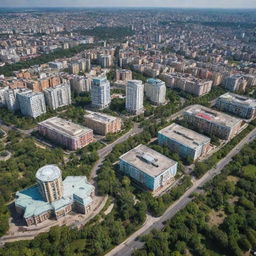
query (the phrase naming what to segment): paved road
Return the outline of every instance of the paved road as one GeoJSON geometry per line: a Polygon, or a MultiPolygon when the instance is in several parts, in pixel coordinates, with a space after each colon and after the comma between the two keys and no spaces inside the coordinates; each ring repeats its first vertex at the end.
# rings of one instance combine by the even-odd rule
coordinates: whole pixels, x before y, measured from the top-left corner
{"type": "Polygon", "coordinates": [[[186,191],[180,199],[179,199],[167,209],[165,213],[159,218],[155,218],[148,216],[145,223],[138,231],[134,233],[122,243],[116,247],[111,251],[104,256],[127,256],[131,255],[134,249],[138,249],[143,247],[143,243],[135,239],[139,236],[147,234],[153,229],[161,229],[164,227],[163,222],[170,219],[178,212],[182,209],[192,200],[191,195],[195,192],[201,191],[199,189],[215,176],[221,173],[223,169],[232,159],[236,154],[240,152],[244,145],[252,141],[256,138],[256,127],[253,131],[248,134],[245,138],[241,140],[239,144],[228,153],[226,157],[219,161],[217,165],[206,173],[203,177],[195,181],[191,188],[186,191]]]}

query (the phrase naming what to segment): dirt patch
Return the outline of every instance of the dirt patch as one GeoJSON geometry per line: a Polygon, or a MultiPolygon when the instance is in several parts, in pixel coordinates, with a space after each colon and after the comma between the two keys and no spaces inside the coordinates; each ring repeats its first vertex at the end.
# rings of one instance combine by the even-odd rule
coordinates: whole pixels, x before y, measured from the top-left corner
{"type": "Polygon", "coordinates": [[[239,197],[238,196],[234,196],[234,197],[228,199],[228,202],[231,204],[235,204],[239,199],[239,197]]]}
{"type": "Polygon", "coordinates": [[[43,145],[36,142],[35,143],[35,145],[39,148],[44,149],[48,148],[47,147],[43,145]]]}
{"type": "Polygon", "coordinates": [[[223,210],[218,211],[212,210],[211,210],[209,214],[209,224],[210,226],[214,226],[214,225],[218,226],[223,223],[224,219],[225,219],[226,215],[223,210]]]}
{"type": "Polygon", "coordinates": [[[235,185],[239,180],[239,178],[235,176],[229,175],[228,177],[227,175],[227,180],[234,183],[235,185]]]}

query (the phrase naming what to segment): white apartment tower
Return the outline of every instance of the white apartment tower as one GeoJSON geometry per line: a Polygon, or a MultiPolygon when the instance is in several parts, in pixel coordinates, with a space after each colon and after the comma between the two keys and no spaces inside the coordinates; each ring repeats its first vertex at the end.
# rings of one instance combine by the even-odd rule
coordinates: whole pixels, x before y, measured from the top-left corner
{"type": "Polygon", "coordinates": [[[91,95],[92,105],[94,108],[101,109],[108,107],[111,101],[110,90],[110,84],[106,77],[97,77],[93,78],[91,89],[91,95]]]}
{"type": "Polygon", "coordinates": [[[136,115],[139,114],[143,113],[144,107],[143,109],[144,90],[144,86],[141,80],[129,80],[126,89],[126,110],[131,113],[136,115]]]}
{"type": "Polygon", "coordinates": [[[166,94],[166,86],[164,81],[157,79],[151,78],[149,79],[148,79],[145,85],[145,93],[146,95],[153,104],[160,105],[165,103],[166,99],[165,100],[166,94]]]}

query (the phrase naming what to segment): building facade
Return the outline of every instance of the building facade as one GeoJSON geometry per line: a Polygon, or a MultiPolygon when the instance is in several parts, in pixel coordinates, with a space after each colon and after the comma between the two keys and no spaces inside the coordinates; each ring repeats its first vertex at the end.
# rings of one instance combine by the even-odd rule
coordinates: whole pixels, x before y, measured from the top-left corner
{"type": "Polygon", "coordinates": [[[247,85],[247,82],[245,78],[241,75],[232,75],[228,77],[224,80],[224,87],[228,90],[232,92],[239,91],[239,90],[244,91],[247,85]]]}
{"type": "Polygon", "coordinates": [[[184,112],[184,119],[193,126],[201,131],[206,133],[211,136],[215,136],[221,139],[228,140],[232,138],[237,134],[238,134],[241,128],[242,124],[242,120],[228,115],[199,105],[195,105],[190,108],[184,112]]]}
{"type": "Polygon", "coordinates": [[[52,117],[38,124],[38,129],[40,133],[41,134],[46,137],[53,141],[57,144],[61,145],[65,148],[69,149],[70,150],[76,150],[84,147],[94,141],[93,134],[93,130],[73,123],[69,121],[56,117],[52,117]]]}
{"type": "Polygon", "coordinates": [[[118,81],[122,80],[120,81],[127,81],[132,80],[132,72],[131,70],[123,69],[117,69],[116,72],[116,80],[118,81]]]}
{"type": "Polygon", "coordinates": [[[110,84],[106,77],[97,77],[93,78],[91,89],[91,95],[92,105],[94,108],[101,109],[108,107],[111,101],[110,90],[110,84]]]}
{"type": "Polygon", "coordinates": [[[109,133],[115,133],[120,131],[121,129],[122,123],[120,118],[115,117],[105,114],[97,112],[89,112],[89,114],[87,115],[85,115],[85,125],[91,129],[96,133],[104,136],[108,134],[109,133]]]}
{"type": "Polygon", "coordinates": [[[85,76],[80,76],[76,75],[70,79],[71,89],[75,92],[79,94],[79,93],[86,92],[90,92],[91,88],[91,86],[92,80],[89,78],[83,77],[85,76]]]}
{"type": "Polygon", "coordinates": [[[216,104],[215,106],[221,111],[227,112],[235,115],[241,118],[248,119],[254,119],[256,116],[256,100],[252,98],[231,93],[227,93],[223,95],[222,95],[217,99],[216,104]]]}
{"type": "Polygon", "coordinates": [[[62,179],[61,170],[55,165],[47,165],[37,170],[36,176],[37,184],[29,188],[17,192],[16,195],[15,204],[16,212],[23,217],[28,226],[39,224],[51,218],[58,219],[65,216],[73,210],[73,211],[84,214],[88,214],[91,210],[93,205],[93,198],[95,194],[95,188],[87,182],[87,178],[84,176],[67,176],[63,182],[62,179]]]}
{"type": "Polygon", "coordinates": [[[144,86],[141,80],[129,80],[126,89],[126,110],[130,113],[135,114],[135,115],[143,113],[144,109],[143,103],[144,97],[144,86]]]}
{"type": "Polygon", "coordinates": [[[158,132],[158,141],[159,145],[166,146],[173,152],[178,153],[181,157],[186,158],[190,158],[196,161],[200,157],[206,155],[210,148],[210,138],[209,138],[191,130],[174,123],[169,126],[164,128],[158,132]]]}
{"type": "Polygon", "coordinates": [[[55,87],[44,90],[44,92],[46,103],[49,108],[54,110],[60,107],[63,107],[71,104],[71,93],[70,86],[68,83],[64,83],[55,87]]]}
{"type": "Polygon", "coordinates": [[[175,177],[177,170],[177,162],[174,161],[144,145],[140,145],[127,152],[119,158],[119,168],[121,172],[130,177],[144,187],[152,191],[155,191],[168,184],[175,177]]]}
{"type": "Polygon", "coordinates": [[[147,79],[147,81],[145,85],[145,93],[146,95],[153,104],[160,105],[165,103],[166,101],[166,89],[165,82],[162,81],[158,79],[149,78],[151,79],[147,79]]]}

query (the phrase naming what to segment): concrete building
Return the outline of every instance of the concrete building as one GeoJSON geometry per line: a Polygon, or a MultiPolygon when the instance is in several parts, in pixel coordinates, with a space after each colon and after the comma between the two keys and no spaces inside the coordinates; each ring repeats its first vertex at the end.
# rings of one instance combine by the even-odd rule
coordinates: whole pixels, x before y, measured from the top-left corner
{"type": "Polygon", "coordinates": [[[9,88],[8,86],[3,86],[5,87],[0,87],[0,107],[6,106],[6,100],[4,96],[7,90],[8,92],[9,88]]]}
{"type": "Polygon", "coordinates": [[[70,150],[76,150],[82,148],[92,142],[93,142],[93,131],[90,129],[63,119],[56,117],[52,117],[38,124],[38,129],[41,134],[46,137],[50,139],[56,143],[70,150]]]}
{"type": "Polygon", "coordinates": [[[33,186],[17,192],[15,202],[15,207],[18,214],[22,215],[28,226],[39,224],[51,218],[58,219],[65,216],[73,210],[74,211],[83,214],[88,214],[91,210],[93,204],[93,200],[95,188],[87,182],[87,178],[84,176],[67,176],[63,182],[62,179],[61,170],[55,165],[47,165],[42,167],[37,171],[36,176],[37,184],[33,186]]]}
{"type": "Polygon", "coordinates": [[[121,172],[130,177],[139,183],[146,188],[150,190],[155,191],[167,184],[175,177],[177,170],[177,162],[174,161],[159,153],[144,145],[140,145],[127,152],[119,158],[119,167],[121,172]]]}
{"type": "Polygon", "coordinates": [[[221,139],[227,140],[232,138],[238,133],[240,129],[242,124],[242,120],[228,115],[199,105],[195,105],[190,108],[184,112],[184,119],[193,126],[201,131],[206,133],[211,136],[215,136],[221,139]]]}
{"type": "Polygon", "coordinates": [[[131,70],[123,69],[117,69],[116,72],[116,81],[127,81],[132,80],[132,72],[131,70]]]}
{"type": "Polygon", "coordinates": [[[89,78],[85,78],[87,77],[81,76],[76,75],[70,79],[71,89],[75,92],[79,94],[80,93],[85,92],[89,92],[91,89],[92,80],[89,78]]]}
{"type": "Polygon", "coordinates": [[[46,113],[46,106],[45,101],[44,94],[40,92],[32,92],[31,90],[27,90],[22,92],[17,93],[17,97],[19,106],[22,114],[26,116],[29,116],[35,118],[45,113],[46,113]]]}
{"type": "Polygon", "coordinates": [[[93,78],[91,89],[91,95],[92,105],[94,108],[101,109],[108,107],[111,101],[110,90],[110,84],[106,77],[97,77],[93,78]]]}
{"type": "Polygon", "coordinates": [[[158,143],[164,146],[168,146],[171,151],[176,152],[182,157],[185,158],[191,157],[193,160],[197,160],[200,157],[205,155],[209,150],[210,146],[210,138],[209,138],[191,130],[174,123],[167,127],[166,127],[158,132],[158,143]]]}
{"type": "Polygon", "coordinates": [[[126,89],[126,110],[131,113],[136,115],[139,114],[143,113],[144,109],[143,103],[144,95],[144,86],[141,80],[129,80],[126,89]]]}
{"type": "Polygon", "coordinates": [[[27,91],[27,89],[9,89],[4,91],[4,98],[5,104],[8,110],[13,111],[13,112],[19,109],[20,108],[19,103],[17,98],[17,94],[18,92],[27,91]]]}
{"type": "Polygon", "coordinates": [[[73,62],[75,63],[70,63],[68,66],[68,70],[70,74],[79,74],[80,70],[80,64],[77,62],[73,62]]]}
{"type": "Polygon", "coordinates": [[[122,127],[121,120],[121,119],[116,117],[101,113],[97,112],[89,112],[89,114],[87,115],[85,115],[85,125],[91,129],[96,133],[102,135],[106,135],[109,133],[115,133],[121,130],[121,125],[122,127]]]}
{"type": "Polygon", "coordinates": [[[113,63],[112,62],[112,56],[110,55],[101,54],[98,59],[99,63],[102,68],[107,68],[111,67],[113,63]]]}
{"type": "Polygon", "coordinates": [[[221,111],[227,112],[235,115],[241,118],[248,119],[254,119],[256,116],[256,100],[252,98],[231,93],[224,93],[226,94],[220,96],[217,100],[215,106],[221,111]]]}
{"type": "Polygon", "coordinates": [[[147,79],[147,81],[144,88],[145,88],[145,93],[146,95],[153,104],[160,105],[165,103],[166,101],[166,89],[165,82],[162,81],[158,79],[150,78],[151,79],[147,79]]]}
{"type": "Polygon", "coordinates": [[[239,90],[244,91],[247,85],[247,82],[245,78],[241,75],[232,75],[228,77],[224,80],[224,87],[228,90],[232,92],[239,91],[239,90]]]}
{"type": "Polygon", "coordinates": [[[44,90],[44,93],[47,106],[49,106],[49,108],[54,110],[60,107],[63,107],[71,104],[71,93],[70,86],[68,83],[64,83],[55,87],[44,90]]]}

